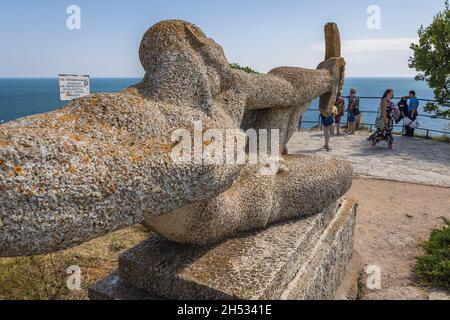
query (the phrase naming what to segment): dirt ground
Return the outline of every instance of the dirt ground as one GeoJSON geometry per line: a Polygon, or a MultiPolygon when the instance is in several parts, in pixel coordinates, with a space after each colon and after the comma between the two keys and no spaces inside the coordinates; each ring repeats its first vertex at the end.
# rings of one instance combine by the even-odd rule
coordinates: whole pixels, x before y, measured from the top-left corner
{"type": "Polygon", "coordinates": [[[381,290],[364,290],[364,299],[436,299],[449,296],[444,293],[422,287],[414,276],[414,269],[415,257],[422,255],[421,244],[430,234],[432,229],[442,225],[442,217],[450,218],[450,188],[443,188],[387,181],[366,179],[355,179],[352,187],[347,196],[358,200],[359,204],[355,243],[355,249],[361,255],[364,265],[377,266],[381,269],[381,290]]]}

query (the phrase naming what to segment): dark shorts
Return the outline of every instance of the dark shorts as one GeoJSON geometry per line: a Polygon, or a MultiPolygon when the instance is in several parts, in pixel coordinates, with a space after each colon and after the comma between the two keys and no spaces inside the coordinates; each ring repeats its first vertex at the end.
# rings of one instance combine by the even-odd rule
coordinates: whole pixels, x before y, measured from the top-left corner
{"type": "Polygon", "coordinates": [[[353,123],[357,121],[356,120],[355,115],[351,112],[349,112],[348,115],[348,121],[349,123],[353,123]]]}

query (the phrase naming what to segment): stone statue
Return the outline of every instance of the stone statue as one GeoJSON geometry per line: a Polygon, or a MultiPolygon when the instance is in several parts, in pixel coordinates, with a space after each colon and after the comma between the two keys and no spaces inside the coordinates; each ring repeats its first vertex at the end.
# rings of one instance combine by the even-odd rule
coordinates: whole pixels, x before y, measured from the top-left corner
{"type": "Polygon", "coordinates": [[[173,161],[171,151],[176,144],[171,137],[173,131],[180,128],[191,130],[194,122],[201,121],[204,129],[279,129],[282,152],[312,100],[321,96],[319,108],[328,109],[333,105],[337,91],[343,86],[345,61],[340,56],[340,41],[337,26],[331,23],[326,26],[326,59],[314,70],[290,67],[279,67],[264,75],[249,74],[231,68],[221,47],[194,25],[185,21],[172,20],[157,23],[144,35],[139,53],[146,74],[142,82],[119,93],[91,95],[74,101],[64,108],[49,113],[27,117],[0,126],[0,256],[18,256],[48,253],[70,247],[134,224],[143,224],[168,239],[184,244],[210,244],[249,230],[264,228],[276,222],[319,213],[346,193],[352,182],[352,169],[346,162],[313,157],[285,156],[276,175],[262,176],[257,165],[223,165],[199,163],[180,164],[173,161]]]}

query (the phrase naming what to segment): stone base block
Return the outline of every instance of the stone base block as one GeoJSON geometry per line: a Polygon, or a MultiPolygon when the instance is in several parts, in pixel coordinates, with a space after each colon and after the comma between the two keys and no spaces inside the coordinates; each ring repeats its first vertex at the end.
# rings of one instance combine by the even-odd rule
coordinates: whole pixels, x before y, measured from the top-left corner
{"type": "Polygon", "coordinates": [[[202,300],[229,299],[255,300],[268,299],[333,299],[345,273],[346,267],[352,257],[356,204],[353,200],[342,200],[318,215],[304,219],[278,224],[268,229],[225,241],[212,247],[204,248],[185,246],[173,243],[155,235],[119,257],[119,270],[106,279],[94,285],[90,291],[90,299],[124,299],[128,300],[165,298],[170,299],[202,300]]]}

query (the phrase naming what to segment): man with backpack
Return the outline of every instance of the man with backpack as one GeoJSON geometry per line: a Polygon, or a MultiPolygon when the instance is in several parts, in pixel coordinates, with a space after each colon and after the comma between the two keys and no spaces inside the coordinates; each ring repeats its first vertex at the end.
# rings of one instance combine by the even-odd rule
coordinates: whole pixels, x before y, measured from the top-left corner
{"type": "Polygon", "coordinates": [[[419,101],[416,96],[416,92],[412,89],[409,93],[409,96],[404,97],[404,99],[408,99],[408,105],[407,112],[405,120],[405,132],[406,130],[405,136],[410,137],[414,137],[415,130],[416,126],[415,125],[418,115],[419,101]]]}
{"type": "Polygon", "coordinates": [[[361,120],[360,103],[360,99],[355,88],[351,88],[350,92],[348,110],[349,115],[348,116],[348,131],[346,131],[350,134],[355,134],[356,129],[358,128],[361,120]]]}

